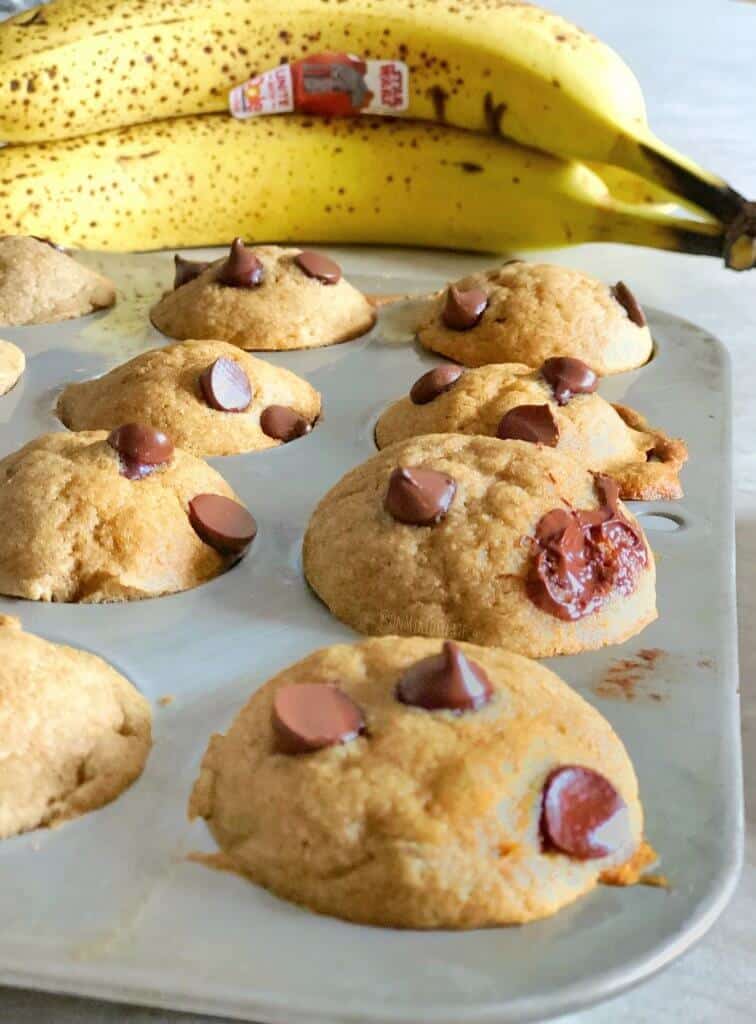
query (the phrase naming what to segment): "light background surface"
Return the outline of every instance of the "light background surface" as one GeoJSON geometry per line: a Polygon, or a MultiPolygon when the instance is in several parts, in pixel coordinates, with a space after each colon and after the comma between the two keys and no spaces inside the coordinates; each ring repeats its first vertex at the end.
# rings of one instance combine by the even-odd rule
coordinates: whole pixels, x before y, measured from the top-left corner
{"type": "MultiPolygon", "coordinates": [[[[632,66],[644,87],[652,126],[665,140],[723,175],[745,194],[756,195],[756,72],[752,58],[756,42],[756,4],[704,0],[683,0],[608,4],[594,0],[552,0],[549,6],[594,32],[618,50],[632,66]]],[[[613,280],[621,276],[632,280],[641,300],[699,323],[723,339],[733,356],[735,403],[735,456],[743,731],[746,802],[756,783],[756,694],[753,683],[756,656],[752,639],[756,626],[756,406],[752,394],[756,384],[756,275],[735,275],[706,260],[605,246],[577,249],[560,259],[613,280]]],[[[659,976],[634,991],[591,1010],[562,1019],[572,1024],[633,1024],[662,1021],[666,1024],[744,1024],[753,1021],[756,973],[756,802],[748,811],[746,863],[741,884],[729,909],[699,946],[659,976]]],[[[0,1019],[15,1024],[114,1024],[141,1024],[158,1019],[177,1024],[201,1024],[206,1018],[0,989],[0,1019]]],[[[0,0],[0,11],[10,5],[0,0]]]]}

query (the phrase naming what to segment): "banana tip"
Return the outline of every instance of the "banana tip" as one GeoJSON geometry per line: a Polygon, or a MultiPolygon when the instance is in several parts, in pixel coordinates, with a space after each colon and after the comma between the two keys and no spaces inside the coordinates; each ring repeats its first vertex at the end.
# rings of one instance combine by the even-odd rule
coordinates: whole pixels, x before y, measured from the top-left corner
{"type": "Polygon", "coordinates": [[[756,263],[756,202],[746,201],[740,211],[729,226],[725,234],[724,255],[726,266],[735,270],[740,271],[752,269],[756,263]]]}

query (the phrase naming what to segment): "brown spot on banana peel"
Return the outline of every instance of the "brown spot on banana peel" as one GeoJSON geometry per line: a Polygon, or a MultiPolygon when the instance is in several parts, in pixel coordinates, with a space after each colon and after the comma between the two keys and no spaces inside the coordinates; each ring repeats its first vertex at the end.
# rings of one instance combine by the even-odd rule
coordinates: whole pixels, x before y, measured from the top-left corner
{"type": "Polygon", "coordinates": [[[495,104],[492,92],[486,92],[484,99],[484,117],[487,128],[490,133],[494,135],[502,135],[501,121],[508,108],[508,104],[502,102],[495,104]]]}
{"type": "Polygon", "coordinates": [[[443,123],[446,119],[446,105],[449,95],[440,85],[434,85],[428,90],[428,94],[433,104],[434,110],[434,115],[436,120],[443,123]]]}

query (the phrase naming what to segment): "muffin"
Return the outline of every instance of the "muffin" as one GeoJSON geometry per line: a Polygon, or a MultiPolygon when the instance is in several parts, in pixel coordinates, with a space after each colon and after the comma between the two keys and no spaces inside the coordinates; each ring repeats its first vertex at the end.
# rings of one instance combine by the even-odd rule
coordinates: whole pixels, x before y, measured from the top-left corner
{"type": "Polygon", "coordinates": [[[68,385],[59,397],[57,412],[62,422],[72,430],[112,429],[125,422],[138,421],[164,432],[182,449],[199,456],[217,456],[269,449],[308,433],[321,413],[320,395],[308,383],[290,371],[269,364],[228,343],[216,341],[189,341],[145,352],[97,379],[68,385]]]}
{"type": "Polygon", "coordinates": [[[244,554],[256,534],[256,524],[224,479],[205,462],[175,447],[164,434],[137,424],[126,424],[112,432],[53,433],[39,437],[0,462],[0,520],[5,524],[0,539],[0,593],[34,600],[68,602],[103,602],[141,599],[190,589],[226,571],[244,554]]]}
{"type": "Polygon", "coordinates": [[[584,273],[556,265],[528,263],[516,260],[489,271],[473,274],[447,287],[435,297],[416,334],[422,346],[469,367],[495,363],[521,363],[539,369],[548,357],[574,357],[584,362],[601,376],[633,369],[646,363],[652,354],[653,343],[642,308],[623,281],[611,287],[584,273]]]}
{"type": "Polygon", "coordinates": [[[248,247],[236,238],[227,257],[209,264],[177,262],[174,290],[166,294],[151,310],[152,323],[171,338],[223,340],[248,350],[282,350],[312,348],[340,343],[364,334],[374,324],[375,312],[369,300],[343,278],[340,267],[325,255],[304,250],[267,245],[248,247]]]}
{"type": "Polygon", "coordinates": [[[345,475],[323,498],[312,515],[303,544],[304,573],[311,586],[335,616],[361,633],[432,636],[500,646],[534,658],[573,653],[623,642],[656,618],[654,559],[640,526],[618,499],[618,486],[609,476],[595,476],[572,459],[551,448],[520,441],[450,434],[421,436],[394,444],[345,475]]]}
{"type": "Polygon", "coordinates": [[[3,760],[0,775],[0,839],[44,826],[52,826],[94,810],[114,800],[141,775],[151,747],[151,707],[130,682],[101,659],[90,653],[47,641],[23,631],[18,619],[3,615],[0,619],[0,748],[3,760]]]}
{"type": "Polygon", "coordinates": [[[595,392],[599,377],[579,359],[550,357],[538,371],[521,364],[492,364],[466,370],[457,364],[443,363],[426,372],[415,382],[409,394],[387,408],[376,423],[375,438],[378,448],[415,436],[438,433],[457,433],[523,440],[552,447],[576,459],[591,470],[612,476],[619,484],[621,498],[640,500],[674,499],[682,496],[679,474],[688,452],[684,443],[649,425],[643,416],[629,407],[609,404],[595,392]]]}
{"type": "Polygon", "coordinates": [[[224,735],[212,736],[189,805],[190,818],[204,817],[223,854],[210,861],[238,871],[282,897],[323,913],[365,924],[405,928],[470,928],[528,922],[551,915],[604,881],[632,883],[651,854],[643,842],[643,814],[634,770],[623,745],[605,720],[552,672],[511,652],[429,639],[386,637],[324,648],[278,674],[253,695],[224,735]]]}

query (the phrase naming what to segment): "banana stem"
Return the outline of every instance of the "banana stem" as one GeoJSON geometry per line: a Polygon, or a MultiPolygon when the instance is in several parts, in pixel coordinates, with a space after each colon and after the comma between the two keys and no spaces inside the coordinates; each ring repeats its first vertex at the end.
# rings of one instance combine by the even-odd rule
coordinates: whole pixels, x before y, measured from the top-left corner
{"type": "Polygon", "coordinates": [[[724,228],[718,223],[697,221],[671,216],[656,208],[610,200],[603,204],[599,214],[595,239],[663,249],[685,253],[721,257],[725,248],[726,237],[724,228]]]}
{"type": "Polygon", "coordinates": [[[721,178],[706,171],[684,157],[649,133],[646,138],[636,138],[629,135],[621,136],[610,157],[610,162],[626,168],[667,189],[687,201],[711,214],[727,228],[721,251],[729,268],[739,270],[751,269],[756,261],[756,220],[753,213],[754,205],[721,178]]]}

